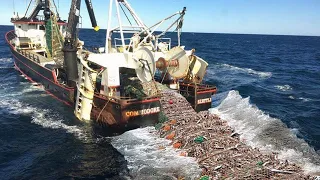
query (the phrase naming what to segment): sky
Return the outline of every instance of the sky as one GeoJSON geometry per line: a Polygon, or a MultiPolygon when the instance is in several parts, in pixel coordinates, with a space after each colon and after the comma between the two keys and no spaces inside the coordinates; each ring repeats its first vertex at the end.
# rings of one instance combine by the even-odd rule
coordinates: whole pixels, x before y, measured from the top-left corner
{"type": "MultiPolygon", "coordinates": [[[[230,33],[251,34],[268,34],[291,35],[307,35],[320,36],[320,0],[129,0],[130,4],[142,20],[149,26],[166,17],[180,10],[185,6],[187,10],[184,20],[183,31],[188,32],[230,33]]],[[[27,5],[27,0],[0,0],[0,24],[9,26],[11,17],[13,13],[13,4],[15,4],[15,10],[18,11],[20,16],[23,15],[27,5]]],[[[109,0],[91,0],[93,5],[97,20],[100,27],[104,29],[107,27],[108,12],[109,0]]],[[[59,5],[59,11],[61,16],[65,19],[67,19],[69,9],[71,4],[70,0],[55,0],[59,5]]],[[[82,0],[82,5],[81,14],[83,18],[82,23],[82,27],[87,28],[91,27],[90,21],[85,6],[84,0],[82,0]]],[[[117,18],[114,13],[113,18],[117,18]]]]}

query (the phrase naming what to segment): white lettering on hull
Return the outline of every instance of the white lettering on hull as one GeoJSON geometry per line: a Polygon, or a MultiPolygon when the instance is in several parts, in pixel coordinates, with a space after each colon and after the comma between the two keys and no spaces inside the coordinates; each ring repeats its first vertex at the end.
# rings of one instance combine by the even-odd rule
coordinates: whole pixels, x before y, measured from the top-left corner
{"type": "Polygon", "coordinates": [[[153,114],[160,112],[160,107],[155,107],[153,108],[145,109],[134,111],[128,111],[124,114],[129,117],[140,116],[146,115],[153,114]]]}
{"type": "Polygon", "coordinates": [[[212,99],[210,98],[206,98],[204,99],[199,99],[197,102],[197,104],[202,104],[211,103],[212,101],[212,99]]]}

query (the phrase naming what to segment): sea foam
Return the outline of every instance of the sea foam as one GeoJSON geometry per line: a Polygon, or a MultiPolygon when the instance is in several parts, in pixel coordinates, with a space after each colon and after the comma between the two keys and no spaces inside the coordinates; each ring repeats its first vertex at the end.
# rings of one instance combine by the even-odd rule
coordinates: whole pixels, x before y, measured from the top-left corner
{"type": "Polygon", "coordinates": [[[0,101],[0,108],[5,110],[6,113],[9,113],[15,115],[23,115],[30,116],[32,120],[31,123],[33,123],[41,126],[45,128],[58,129],[65,129],[67,133],[70,133],[74,135],[78,138],[82,140],[86,140],[87,139],[87,135],[80,127],[76,126],[71,126],[64,123],[65,120],[59,114],[48,109],[36,107],[18,99],[14,99],[14,96],[21,95],[24,93],[28,92],[32,92],[34,90],[38,90],[35,88],[26,88],[29,90],[9,94],[9,95],[2,97],[2,101],[0,101]]]}
{"type": "Polygon", "coordinates": [[[195,159],[190,157],[184,157],[179,155],[180,151],[175,149],[169,145],[170,141],[163,138],[160,138],[155,134],[156,130],[152,127],[147,127],[129,131],[119,136],[112,139],[111,143],[117,150],[123,154],[128,162],[128,166],[132,173],[138,176],[142,174],[147,175],[151,178],[155,178],[153,174],[173,176],[178,174],[191,179],[196,179],[200,175],[201,171],[195,159]],[[145,174],[145,170],[149,170],[147,174],[145,174]],[[159,148],[160,147],[165,147],[165,149],[159,148]]]}
{"type": "Polygon", "coordinates": [[[282,91],[288,91],[292,90],[292,87],[289,85],[277,85],[274,87],[282,91]]]}
{"type": "Polygon", "coordinates": [[[0,58],[0,70],[13,69],[14,67],[12,58],[0,58]]]}
{"type": "Polygon", "coordinates": [[[0,64],[7,64],[13,62],[13,59],[11,58],[0,58],[0,64]]]}
{"type": "Polygon", "coordinates": [[[234,90],[229,92],[228,96],[222,101],[220,105],[215,108],[210,109],[210,113],[218,114],[223,119],[227,121],[229,125],[237,131],[241,135],[240,138],[252,147],[256,147],[264,151],[270,151],[279,152],[279,159],[286,159],[292,162],[297,163],[302,165],[305,172],[312,174],[320,174],[320,158],[313,148],[310,147],[304,140],[300,139],[283,123],[278,118],[273,118],[250,103],[250,97],[244,98],[239,95],[239,92],[234,90]]]}
{"type": "Polygon", "coordinates": [[[272,74],[271,72],[264,72],[258,71],[248,68],[242,68],[234,66],[227,64],[222,64],[221,66],[225,68],[228,68],[235,71],[238,71],[246,73],[250,75],[254,75],[259,77],[262,78],[269,78],[273,75],[272,74]]]}

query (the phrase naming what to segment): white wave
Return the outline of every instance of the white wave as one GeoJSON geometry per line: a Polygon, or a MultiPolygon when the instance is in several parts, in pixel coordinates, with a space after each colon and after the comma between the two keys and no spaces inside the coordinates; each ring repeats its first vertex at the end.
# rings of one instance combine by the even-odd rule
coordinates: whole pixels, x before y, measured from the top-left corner
{"type": "Polygon", "coordinates": [[[222,67],[224,67],[228,68],[232,70],[241,71],[239,72],[244,72],[251,75],[256,75],[260,77],[261,78],[269,78],[273,75],[272,74],[271,72],[262,72],[258,71],[248,68],[242,68],[234,66],[227,64],[222,64],[222,67]]]}
{"type": "Polygon", "coordinates": [[[295,99],[295,97],[293,96],[288,96],[289,99],[295,99]]]}
{"type": "Polygon", "coordinates": [[[5,99],[3,99],[0,103],[0,107],[6,109],[7,109],[8,112],[12,114],[26,114],[24,115],[30,114],[35,111],[35,109],[27,105],[22,103],[19,101],[15,99],[9,99],[11,100],[5,99]]]}
{"type": "Polygon", "coordinates": [[[113,138],[111,143],[119,152],[123,154],[128,162],[128,168],[136,175],[149,175],[150,178],[153,178],[152,173],[156,172],[156,174],[173,176],[174,175],[182,175],[191,179],[196,179],[200,175],[201,171],[195,159],[190,157],[183,157],[179,155],[179,150],[176,150],[168,144],[171,142],[163,138],[159,138],[155,133],[156,130],[152,127],[146,127],[129,131],[117,137],[113,138]],[[143,174],[147,169],[150,174],[143,174]],[[158,149],[162,146],[167,147],[164,149],[158,149]]]}
{"type": "Polygon", "coordinates": [[[295,135],[301,134],[300,133],[300,132],[298,128],[291,128],[290,131],[295,135]]]}
{"type": "Polygon", "coordinates": [[[299,97],[301,98],[297,98],[303,101],[303,102],[307,102],[312,100],[309,98],[299,97]]]}
{"type": "MultiPolygon", "coordinates": [[[[45,93],[45,91],[43,87],[42,86],[34,85],[30,85],[30,83],[28,83],[26,88],[23,88],[22,92],[21,90],[21,94],[36,92],[41,92],[45,93]]],[[[38,95],[45,96],[49,94],[47,94],[40,94],[38,95]]]]}
{"type": "Polygon", "coordinates": [[[87,139],[87,135],[83,130],[76,126],[71,126],[64,123],[64,119],[56,113],[51,110],[34,107],[30,105],[20,101],[16,99],[11,98],[9,99],[3,99],[0,103],[0,108],[6,109],[8,113],[19,115],[25,115],[30,116],[32,120],[33,121],[30,122],[35,124],[40,125],[45,128],[58,129],[65,129],[67,133],[70,133],[74,135],[78,138],[82,140],[86,140],[87,139]]]}
{"type": "Polygon", "coordinates": [[[14,67],[8,67],[6,66],[2,67],[1,65],[0,69],[14,69],[14,67]]]}
{"type": "Polygon", "coordinates": [[[292,90],[292,87],[289,85],[278,85],[274,86],[274,87],[282,91],[287,91],[292,90]]]}
{"type": "Polygon", "coordinates": [[[310,162],[310,159],[305,157],[305,156],[303,153],[303,152],[292,149],[284,149],[279,152],[278,158],[281,159],[288,159],[288,160],[293,162],[297,162],[303,165],[303,168],[306,173],[311,174],[320,175],[320,166],[318,165],[313,164],[315,163],[310,162]]]}
{"type": "Polygon", "coordinates": [[[309,98],[299,97],[297,98],[291,95],[292,96],[288,96],[289,99],[298,99],[303,101],[304,102],[308,102],[313,100],[309,98]]]}
{"type": "Polygon", "coordinates": [[[288,159],[288,160],[302,165],[306,173],[316,174],[320,174],[320,158],[313,148],[310,147],[304,140],[300,139],[284,124],[278,119],[269,116],[250,103],[250,97],[242,98],[238,91],[230,91],[228,95],[221,103],[218,107],[210,109],[211,113],[218,114],[221,118],[226,120],[230,126],[236,130],[241,135],[240,138],[252,147],[256,147],[262,150],[278,152],[279,154],[279,158],[288,159]]]}
{"type": "Polygon", "coordinates": [[[9,63],[13,62],[13,59],[11,58],[0,58],[0,63],[9,63]]]}
{"type": "Polygon", "coordinates": [[[57,117],[51,116],[50,118],[51,111],[46,109],[43,109],[41,112],[37,111],[33,113],[31,122],[36,124],[40,125],[45,128],[58,129],[65,129],[67,133],[69,133],[73,134],[78,138],[82,140],[87,140],[88,138],[86,133],[81,129],[77,126],[73,125],[75,126],[66,125],[63,121],[65,121],[56,116],[57,117]]]}
{"type": "Polygon", "coordinates": [[[17,90],[16,87],[12,86],[12,83],[15,83],[10,81],[5,83],[0,84],[0,98],[5,99],[7,99],[21,97],[25,96],[25,95],[33,92],[37,92],[42,93],[37,95],[42,96],[48,96],[48,94],[46,94],[42,86],[36,86],[29,83],[31,82],[19,82],[19,85],[20,83],[22,89],[20,89],[20,86],[17,90]]]}
{"type": "Polygon", "coordinates": [[[12,58],[0,58],[0,69],[13,69],[14,68],[13,63],[13,62],[12,58]]]}
{"type": "Polygon", "coordinates": [[[35,86],[30,84],[30,82],[20,82],[22,89],[16,89],[9,84],[0,84],[0,97],[1,99],[0,104],[0,108],[5,109],[8,113],[13,114],[20,115],[18,114],[30,116],[32,120],[31,123],[35,124],[40,125],[45,128],[58,129],[65,129],[67,133],[73,134],[78,138],[82,140],[87,140],[87,135],[84,130],[76,126],[72,126],[65,124],[62,116],[52,110],[41,108],[35,107],[21,100],[21,99],[26,98],[33,98],[33,96],[38,96],[34,98],[41,96],[49,96],[44,91],[42,87],[35,86]],[[40,92],[36,94],[29,94],[33,92],[40,92]]]}

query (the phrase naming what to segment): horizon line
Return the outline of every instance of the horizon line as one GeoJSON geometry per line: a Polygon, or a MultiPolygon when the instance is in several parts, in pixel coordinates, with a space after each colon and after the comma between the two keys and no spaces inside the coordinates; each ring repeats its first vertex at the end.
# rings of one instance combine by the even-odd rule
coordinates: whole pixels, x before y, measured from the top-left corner
{"type": "MultiPolygon", "coordinates": [[[[184,31],[181,33],[195,33],[212,34],[222,34],[239,35],[258,35],[275,36],[295,36],[312,37],[320,37],[320,35],[315,35],[299,34],[269,34],[253,33],[239,33],[223,32],[200,32],[184,31]]],[[[86,28],[88,27],[84,27],[82,28],[78,28],[81,29],[93,29],[92,27],[86,28]]],[[[12,25],[0,24],[0,26],[14,26],[12,25]]],[[[103,28],[102,28],[99,30],[108,30],[103,28]]],[[[170,33],[172,33],[171,31],[170,33]]]]}
{"type": "MultiPolygon", "coordinates": [[[[182,31],[182,33],[195,33],[212,34],[226,34],[243,35],[259,35],[276,36],[299,36],[316,37],[320,37],[320,35],[311,35],[295,34],[268,34],[252,33],[239,33],[223,32],[199,32],[201,31],[197,32],[187,31],[182,31]]],[[[84,27],[86,28],[79,28],[82,29],[87,29],[89,30],[94,28],[89,27],[91,28],[84,27]]],[[[99,30],[108,30],[103,28],[102,28],[99,30]]],[[[158,32],[160,31],[156,31],[154,32],[158,32]]],[[[173,32],[169,32],[167,33],[171,33],[173,32]]]]}

